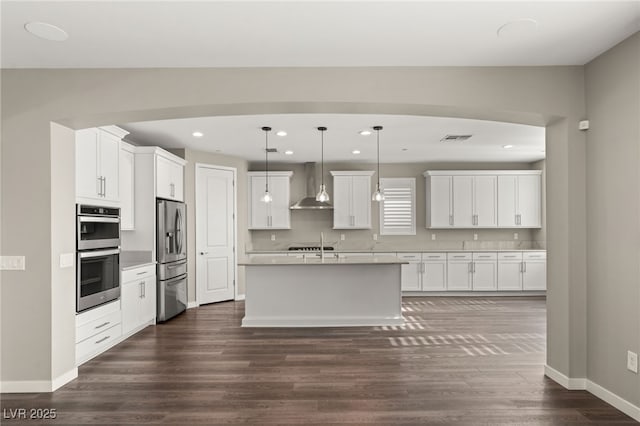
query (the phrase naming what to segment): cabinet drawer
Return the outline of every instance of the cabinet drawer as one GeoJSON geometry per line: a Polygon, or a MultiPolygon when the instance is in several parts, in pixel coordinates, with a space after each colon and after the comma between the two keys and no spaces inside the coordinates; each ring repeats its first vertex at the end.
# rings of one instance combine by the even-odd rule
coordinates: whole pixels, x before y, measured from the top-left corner
{"type": "Polygon", "coordinates": [[[541,251],[537,252],[524,252],[523,255],[523,260],[542,260],[546,259],[546,252],[544,251],[541,251]]]}
{"type": "Polygon", "coordinates": [[[397,257],[402,260],[413,261],[421,261],[422,256],[421,253],[399,253],[398,252],[397,257]]]}
{"type": "Polygon", "coordinates": [[[84,340],[76,345],[76,362],[80,363],[94,355],[99,353],[114,343],[122,334],[120,323],[114,326],[84,340]]]}
{"type": "Polygon", "coordinates": [[[121,311],[119,310],[109,314],[77,327],[76,332],[76,343],[77,343],[96,335],[116,325],[119,325],[121,321],[121,311]]]}
{"type": "Polygon", "coordinates": [[[427,252],[429,253],[424,253],[423,252],[422,257],[424,261],[429,261],[446,260],[447,256],[446,257],[446,253],[435,253],[427,252]]]}
{"type": "Polygon", "coordinates": [[[498,259],[501,260],[512,260],[517,261],[522,260],[522,253],[520,252],[501,252],[499,253],[498,254],[498,259]]]}
{"type": "Polygon", "coordinates": [[[472,260],[472,253],[448,253],[447,255],[447,259],[450,260],[472,260]]]}
{"type": "Polygon", "coordinates": [[[132,281],[143,278],[146,278],[155,275],[156,267],[155,265],[148,265],[142,267],[130,269],[122,272],[122,283],[126,283],[132,281]]]}
{"type": "Polygon", "coordinates": [[[473,253],[473,259],[476,260],[496,260],[497,258],[497,253],[493,252],[475,252],[477,253],[473,253]]]}

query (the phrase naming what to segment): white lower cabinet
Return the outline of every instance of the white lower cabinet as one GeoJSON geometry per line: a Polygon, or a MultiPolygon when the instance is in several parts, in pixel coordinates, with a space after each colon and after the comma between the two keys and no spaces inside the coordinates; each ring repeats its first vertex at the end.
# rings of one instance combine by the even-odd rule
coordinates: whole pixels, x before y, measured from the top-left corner
{"type": "Polygon", "coordinates": [[[81,313],[76,315],[76,364],[79,365],[87,361],[101,353],[120,341],[122,333],[121,320],[121,307],[120,300],[118,300],[81,313]]]}
{"type": "Polygon", "coordinates": [[[447,291],[468,291],[472,290],[472,253],[466,253],[456,252],[447,254],[447,291]]]}
{"type": "Polygon", "coordinates": [[[505,252],[503,253],[498,253],[498,291],[522,291],[522,252],[505,252]]]}
{"type": "Polygon", "coordinates": [[[446,291],[447,285],[447,264],[446,253],[422,253],[423,268],[422,285],[422,291],[446,291]]]}
{"type": "Polygon", "coordinates": [[[154,322],[156,317],[156,287],[155,264],[128,270],[122,272],[122,289],[121,293],[122,311],[122,331],[124,335],[132,334],[140,330],[146,326],[154,322]]]}
{"type": "Polygon", "coordinates": [[[472,272],[472,289],[475,291],[493,291],[497,290],[497,253],[473,253],[472,272]]]}
{"type": "Polygon", "coordinates": [[[522,276],[523,290],[546,290],[546,252],[542,251],[538,252],[527,252],[523,253],[523,269],[522,276]]]}
{"type": "Polygon", "coordinates": [[[423,266],[421,253],[398,253],[397,257],[402,260],[410,262],[407,264],[401,264],[401,291],[422,291],[422,270],[423,266]]]}

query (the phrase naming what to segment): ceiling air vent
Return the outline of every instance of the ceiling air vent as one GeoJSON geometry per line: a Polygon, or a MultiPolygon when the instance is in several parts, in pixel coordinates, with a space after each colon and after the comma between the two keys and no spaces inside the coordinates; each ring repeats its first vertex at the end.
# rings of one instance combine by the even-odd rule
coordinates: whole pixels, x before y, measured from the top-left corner
{"type": "Polygon", "coordinates": [[[268,148],[267,147],[266,152],[271,153],[278,153],[278,152],[277,148],[268,148]]]}
{"type": "Polygon", "coordinates": [[[472,137],[472,135],[446,135],[439,141],[446,142],[456,142],[465,141],[472,137]]]}

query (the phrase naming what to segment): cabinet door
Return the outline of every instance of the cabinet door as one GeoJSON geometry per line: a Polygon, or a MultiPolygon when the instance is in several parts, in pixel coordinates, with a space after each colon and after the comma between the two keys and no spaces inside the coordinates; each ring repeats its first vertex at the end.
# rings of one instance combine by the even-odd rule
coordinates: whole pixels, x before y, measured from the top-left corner
{"type": "Polygon", "coordinates": [[[352,176],[351,202],[353,219],[353,228],[367,229],[371,227],[371,180],[369,176],[352,176]]]}
{"type": "Polygon", "coordinates": [[[452,205],[452,176],[430,176],[427,181],[427,198],[428,202],[427,209],[427,227],[432,228],[445,228],[453,226],[452,205]]]}
{"type": "Polygon", "coordinates": [[[523,265],[523,290],[546,290],[546,260],[524,260],[523,265]]]}
{"type": "Polygon", "coordinates": [[[518,178],[515,176],[498,176],[498,227],[516,227],[517,203],[517,184],[518,178]]]}
{"type": "Polygon", "coordinates": [[[146,278],[141,282],[142,288],[142,300],[140,314],[140,320],[141,324],[146,323],[150,321],[154,321],[156,317],[156,277],[154,274],[153,276],[146,278]]]}
{"type": "Polygon", "coordinates": [[[160,198],[173,199],[171,185],[174,172],[173,167],[174,163],[164,157],[156,156],[156,196],[160,198]]]}
{"type": "Polygon", "coordinates": [[[76,196],[88,198],[101,199],[102,190],[102,186],[98,172],[98,148],[99,142],[98,129],[93,128],[76,131],[76,196]]]}
{"type": "Polygon", "coordinates": [[[471,261],[465,260],[462,261],[450,260],[447,263],[447,290],[452,291],[459,291],[470,290],[472,289],[472,285],[471,261]]]}
{"type": "Polygon", "coordinates": [[[497,176],[476,176],[474,179],[474,204],[475,226],[486,227],[497,227],[497,216],[496,212],[497,202],[497,176]]]}
{"type": "Polygon", "coordinates": [[[352,176],[334,176],[333,179],[334,186],[333,191],[333,225],[334,229],[346,229],[352,227],[351,200],[352,180],[352,176]]]}
{"type": "Polygon", "coordinates": [[[173,185],[170,189],[172,192],[172,197],[174,200],[184,202],[184,166],[176,163],[171,163],[171,185],[173,185]]]}
{"type": "Polygon", "coordinates": [[[142,292],[140,284],[140,281],[131,281],[122,285],[121,292],[122,324],[122,330],[125,335],[130,332],[140,325],[140,316],[142,292]]]}
{"type": "Polygon", "coordinates": [[[453,182],[453,223],[455,227],[461,227],[470,228],[474,226],[473,193],[474,180],[473,176],[455,176],[452,178],[453,182]]]}
{"type": "Polygon", "coordinates": [[[445,291],[447,287],[446,284],[446,278],[447,266],[446,261],[439,261],[437,262],[424,262],[424,268],[422,288],[423,291],[445,291]]]}
{"type": "Polygon", "coordinates": [[[410,264],[401,264],[401,291],[420,291],[421,289],[422,268],[421,257],[421,253],[401,253],[396,256],[402,260],[408,261],[410,264]]]}
{"type": "Polygon", "coordinates": [[[134,154],[127,150],[121,148],[120,155],[120,174],[119,178],[121,209],[121,230],[134,230],[134,154]]]}
{"type": "Polygon", "coordinates": [[[120,146],[120,139],[104,131],[100,131],[99,156],[99,173],[103,178],[103,199],[110,201],[119,201],[119,168],[120,146]]]}
{"type": "Polygon", "coordinates": [[[519,218],[518,225],[524,227],[541,227],[541,179],[539,175],[524,175],[518,177],[518,202],[517,213],[519,218]]]}
{"type": "Polygon", "coordinates": [[[515,260],[498,260],[498,291],[505,291],[522,290],[522,261],[517,259],[515,260]]]}
{"type": "Polygon", "coordinates": [[[249,229],[265,229],[269,227],[269,204],[261,201],[262,196],[264,195],[266,183],[266,178],[263,176],[249,176],[249,184],[250,190],[248,191],[249,197],[248,203],[249,205],[249,229]]]}
{"type": "Polygon", "coordinates": [[[497,261],[493,260],[489,261],[474,261],[472,268],[473,272],[473,281],[472,286],[474,291],[495,291],[497,288],[497,261]]]}
{"type": "Polygon", "coordinates": [[[268,206],[270,218],[270,228],[281,229],[290,229],[290,197],[289,190],[290,186],[289,177],[283,176],[269,176],[269,190],[273,196],[273,200],[268,206]]]}

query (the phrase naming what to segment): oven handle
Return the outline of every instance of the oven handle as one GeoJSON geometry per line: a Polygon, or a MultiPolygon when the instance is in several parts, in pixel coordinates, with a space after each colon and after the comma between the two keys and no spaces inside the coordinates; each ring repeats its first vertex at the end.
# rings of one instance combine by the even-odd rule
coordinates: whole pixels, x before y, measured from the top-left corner
{"type": "Polygon", "coordinates": [[[181,282],[186,280],[187,279],[187,275],[185,273],[184,275],[165,281],[165,285],[168,287],[174,286],[181,282]]]}
{"type": "Polygon", "coordinates": [[[108,217],[92,216],[79,216],[79,220],[80,222],[107,223],[117,223],[121,222],[119,218],[108,217]]]}
{"type": "Polygon", "coordinates": [[[108,250],[103,250],[86,252],[82,252],[79,254],[81,259],[89,258],[93,258],[108,255],[112,255],[121,253],[119,249],[110,249],[108,250]]]}

